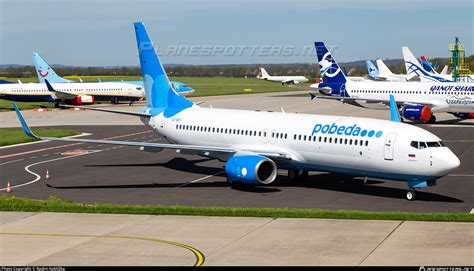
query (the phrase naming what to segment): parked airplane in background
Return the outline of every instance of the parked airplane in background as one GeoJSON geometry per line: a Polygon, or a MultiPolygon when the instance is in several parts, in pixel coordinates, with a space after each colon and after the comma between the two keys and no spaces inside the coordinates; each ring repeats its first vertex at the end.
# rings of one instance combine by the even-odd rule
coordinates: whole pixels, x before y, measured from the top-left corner
{"type": "Polygon", "coordinates": [[[435,73],[425,70],[423,67],[409,49],[408,47],[402,47],[402,51],[406,69],[408,75],[415,75],[419,77],[422,82],[452,82],[452,77],[448,75],[444,75],[438,74],[435,70],[435,73]]]}
{"type": "Polygon", "coordinates": [[[381,59],[376,59],[377,67],[369,60],[366,61],[369,77],[377,81],[381,81],[402,82],[406,82],[413,79],[416,76],[410,75],[395,74],[390,71],[390,70],[381,59]]]}
{"type": "MultiPolygon", "coordinates": [[[[315,43],[321,73],[325,73],[328,76],[323,77],[323,82],[318,85],[318,90],[324,96],[317,96],[321,98],[340,100],[352,104],[370,108],[377,105],[389,105],[389,95],[394,95],[398,104],[401,108],[401,114],[405,118],[417,121],[430,122],[435,122],[436,118],[431,112],[447,112],[452,114],[459,118],[474,118],[474,84],[470,83],[447,82],[369,82],[352,82],[347,80],[340,68],[322,41],[315,43]]],[[[317,97],[312,93],[312,99],[317,97]]]]}
{"type": "MultiPolygon", "coordinates": [[[[38,137],[31,131],[16,105],[14,107],[26,134],[32,137],[49,140],[122,145],[138,147],[143,151],[158,152],[164,149],[173,149],[186,154],[194,154],[226,161],[225,170],[228,182],[232,183],[261,184],[270,184],[275,180],[278,168],[288,170],[289,179],[300,179],[306,177],[309,171],[324,171],[364,177],[371,177],[408,182],[407,200],[415,199],[415,189],[435,185],[437,180],[459,166],[460,162],[454,153],[435,135],[418,127],[401,123],[396,109],[392,110],[392,121],[363,118],[272,112],[209,108],[202,108],[176,93],[171,86],[165,71],[152,46],[140,46],[151,42],[143,23],[134,23],[141,67],[145,83],[146,103],[147,107],[139,112],[112,110],[101,108],[79,107],[95,110],[136,116],[141,118],[142,122],[171,144],[158,143],[62,138],[38,137]]],[[[392,96],[391,104],[396,107],[392,96]]]]}
{"type": "Polygon", "coordinates": [[[276,82],[280,82],[283,84],[281,85],[288,84],[297,84],[303,82],[307,82],[309,81],[306,77],[302,76],[270,76],[266,71],[264,68],[260,67],[261,74],[256,77],[263,80],[273,81],[276,82]]]}
{"type": "MultiPolygon", "coordinates": [[[[60,77],[46,61],[37,53],[32,54],[33,61],[38,77],[40,83],[44,83],[46,78],[50,83],[70,83],[75,81],[70,80],[60,77]]],[[[194,92],[194,89],[184,83],[175,81],[171,81],[173,87],[180,95],[185,96],[194,92]]],[[[127,83],[137,85],[143,87],[143,80],[137,81],[122,81],[116,82],[114,83],[127,83]]]]}
{"type": "Polygon", "coordinates": [[[140,100],[144,97],[144,92],[143,87],[127,83],[111,82],[105,82],[103,83],[57,83],[53,84],[55,92],[48,90],[47,84],[43,83],[0,84],[0,99],[23,102],[54,102],[57,106],[61,103],[76,105],[93,104],[98,101],[127,101],[131,104],[132,102],[140,100]]]}

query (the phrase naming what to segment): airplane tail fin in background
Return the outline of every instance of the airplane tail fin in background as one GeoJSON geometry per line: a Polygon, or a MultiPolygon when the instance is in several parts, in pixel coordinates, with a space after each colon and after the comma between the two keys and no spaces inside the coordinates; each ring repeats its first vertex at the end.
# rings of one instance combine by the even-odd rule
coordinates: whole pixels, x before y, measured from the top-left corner
{"type": "Polygon", "coordinates": [[[386,76],[393,75],[393,73],[391,71],[385,64],[381,59],[377,59],[376,62],[378,68],[381,75],[382,76],[386,76]]]}
{"type": "Polygon", "coordinates": [[[422,64],[424,69],[429,72],[434,74],[438,74],[438,73],[434,68],[430,62],[429,62],[425,56],[421,56],[421,58],[422,64]]]}
{"type": "Polygon", "coordinates": [[[370,60],[366,60],[366,63],[369,76],[373,77],[377,77],[380,76],[380,73],[376,66],[370,60]]]}
{"type": "Polygon", "coordinates": [[[153,117],[163,112],[165,117],[170,117],[187,108],[191,107],[193,103],[185,98],[177,94],[173,88],[164,69],[164,68],[157,55],[143,23],[141,22],[135,22],[134,26],[136,37],[137,45],[144,84],[147,106],[151,110],[150,112],[153,117]]]}
{"type": "Polygon", "coordinates": [[[448,65],[445,65],[443,69],[440,73],[442,75],[448,75],[448,65]]]}
{"type": "Polygon", "coordinates": [[[262,67],[260,67],[261,74],[261,78],[263,79],[268,78],[270,77],[266,70],[262,67]]]}
{"type": "Polygon", "coordinates": [[[57,75],[56,73],[50,66],[39,54],[35,52],[35,53],[32,54],[32,57],[36,72],[40,83],[45,83],[45,79],[52,83],[65,83],[74,82],[74,81],[66,79],[63,78],[57,75]]]}
{"type": "Polygon", "coordinates": [[[422,67],[416,58],[409,49],[408,47],[402,47],[402,51],[406,69],[408,75],[414,73],[419,76],[425,75],[427,73],[426,72],[422,67]]]}
{"type": "Polygon", "coordinates": [[[341,69],[323,42],[315,42],[315,46],[321,75],[324,84],[344,84],[347,80],[341,69]]]}

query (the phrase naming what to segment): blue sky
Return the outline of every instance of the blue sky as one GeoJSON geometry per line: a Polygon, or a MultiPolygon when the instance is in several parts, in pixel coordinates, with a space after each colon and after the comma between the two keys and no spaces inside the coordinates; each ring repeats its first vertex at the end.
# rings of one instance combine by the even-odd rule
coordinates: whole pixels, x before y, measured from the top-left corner
{"type": "Polygon", "coordinates": [[[249,0],[219,1],[215,0],[185,1],[174,0],[154,1],[148,0],[126,1],[111,1],[72,0],[64,1],[0,0],[0,64],[32,64],[31,52],[39,52],[49,63],[88,66],[115,65],[138,65],[134,33],[132,25],[133,21],[144,21],[151,37],[159,48],[163,63],[196,64],[290,63],[298,62],[315,63],[313,41],[324,41],[327,45],[335,47],[333,53],[338,62],[382,58],[401,58],[401,46],[408,46],[415,55],[449,57],[448,45],[457,35],[465,46],[467,55],[473,54],[474,34],[473,17],[474,9],[472,0],[422,0],[418,1],[400,0],[387,1],[373,0],[345,1],[339,0],[327,1],[295,0],[291,1],[249,0]],[[218,51],[211,55],[203,53],[203,48],[218,51]],[[168,54],[177,48],[183,51],[179,54],[168,54]],[[231,54],[240,45],[241,54],[231,54]],[[281,48],[286,48],[285,54],[277,54],[281,48]],[[218,48],[226,48],[227,53],[220,52],[218,48]]]}

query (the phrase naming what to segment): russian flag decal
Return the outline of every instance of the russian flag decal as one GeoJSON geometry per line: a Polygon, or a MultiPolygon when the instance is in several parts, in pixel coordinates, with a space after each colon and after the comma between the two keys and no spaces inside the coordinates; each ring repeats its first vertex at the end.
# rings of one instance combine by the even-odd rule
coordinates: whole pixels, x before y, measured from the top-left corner
{"type": "Polygon", "coordinates": [[[416,158],[416,155],[414,154],[408,154],[408,157],[411,158],[416,158]]]}

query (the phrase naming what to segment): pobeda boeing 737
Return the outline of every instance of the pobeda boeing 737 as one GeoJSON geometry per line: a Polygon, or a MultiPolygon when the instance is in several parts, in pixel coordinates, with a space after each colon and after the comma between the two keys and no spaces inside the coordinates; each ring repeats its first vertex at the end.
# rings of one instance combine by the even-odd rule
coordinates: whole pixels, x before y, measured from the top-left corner
{"type": "MultiPolygon", "coordinates": [[[[171,86],[165,71],[156,53],[142,22],[134,23],[139,55],[145,89],[147,107],[139,112],[134,112],[84,107],[93,110],[137,116],[141,118],[142,122],[171,143],[130,142],[86,139],[67,139],[39,137],[32,133],[15,104],[14,106],[25,133],[32,137],[48,140],[122,145],[139,147],[143,151],[158,152],[164,149],[173,149],[188,154],[194,154],[226,161],[225,170],[228,183],[244,183],[253,185],[270,184],[276,179],[277,169],[286,169],[291,180],[301,179],[307,176],[309,171],[331,172],[356,176],[381,178],[408,182],[407,199],[412,200],[415,196],[415,189],[435,185],[436,180],[451,172],[461,163],[454,153],[444,145],[440,138],[421,128],[402,123],[396,110],[392,110],[392,121],[363,118],[318,115],[209,108],[202,108],[176,93],[171,86]]],[[[392,105],[396,102],[392,99],[392,105]]]]}

